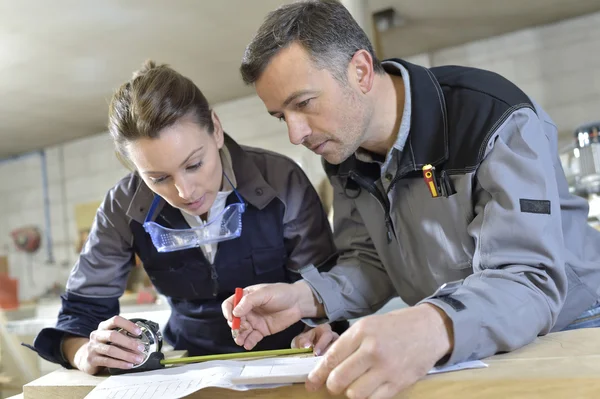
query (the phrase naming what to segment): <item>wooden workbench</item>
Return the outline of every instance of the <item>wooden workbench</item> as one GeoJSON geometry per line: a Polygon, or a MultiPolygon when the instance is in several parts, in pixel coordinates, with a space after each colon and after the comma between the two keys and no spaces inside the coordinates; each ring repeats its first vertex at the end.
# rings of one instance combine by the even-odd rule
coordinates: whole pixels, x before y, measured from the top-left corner
{"type": "MultiPolygon", "coordinates": [[[[559,398],[600,398],[600,328],[577,330],[551,334],[537,339],[531,344],[521,349],[508,354],[497,355],[484,360],[490,367],[485,369],[466,370],[426,377],[407,392],[398,395],[396,399],[435,398],[485,399],[540,398],[548,399],[559,398]]],[[[68,370],[58,370],[24,386],[24,399],[81,399],[106,377],[92,377],[78,371],[68,370]]],[[[242,392],[211,388],[199,391],[188,398],[331,398],[324,389],[314,394],[307,393],[301,383],[296,385],[267,390],[258,390],[242,392]]]]}

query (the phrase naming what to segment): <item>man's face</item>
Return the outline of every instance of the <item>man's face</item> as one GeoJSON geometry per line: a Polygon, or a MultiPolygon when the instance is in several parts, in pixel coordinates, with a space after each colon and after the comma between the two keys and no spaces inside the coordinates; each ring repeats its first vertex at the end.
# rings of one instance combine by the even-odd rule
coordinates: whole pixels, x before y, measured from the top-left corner
{"type": "Polygon", "coordinates": [[[291,144],[301,144],[323,157],[332,164],[339,164],[353,154],[364,141],[370,114],[367,104],[360,91],[350,80],[345,84],[335,79],[328,69],[318,69],[302,46],[295,43],[281,50],[271,61],[255,84],[256,92],[266,106],[270,114],[286,122],[291,144]]]}

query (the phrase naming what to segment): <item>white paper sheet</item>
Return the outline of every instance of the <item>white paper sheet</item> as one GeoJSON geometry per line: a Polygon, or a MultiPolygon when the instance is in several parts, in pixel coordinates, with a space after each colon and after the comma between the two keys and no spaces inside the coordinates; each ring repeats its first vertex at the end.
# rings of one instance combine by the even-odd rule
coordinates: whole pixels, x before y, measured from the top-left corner
{"type": "Polygon", "coordinates": [[[316,367],[321,358],[312,356],[301,358],[291,358],[269,359],[271,362],[248,362],[242,369],[238,376],[233,376],[231,380],[233,384],[242,385],[282,384],[299,383],[303,383],[312,369],[316,367]]]}
{"type": "MultiPolygon", "coordinates": [[[[321,358],[311,357],[295,359],[291,363],[287,363],[285,359],[277,359],[283,361],[278,363],[268,364],[256,364],[250,363],[245,365],[238,377],[233,376],[231,380],[234,384],[260,384],[295,383],[304,382],[312,369],[316,367],[321,358]]],[[[433,368],[428,374],[435,374],[456,371],[465,369],[484,368],[488,366],[480,361],[469,361],[450,366],[433,368]]]]}
{"type": "Polygon", "coordinates": [[[92,399],[108,398],[113,399],[174,399],[186,396],[200,389],[210,387],[217,387],[241,390],[249,389],[243,386],[236,386],[231,383],[231,377],[239,375],[243,368],[243,362],[227,361],[213,361],[146,372],[134,373],[115,376],[111,376],[101,383],[85,397],[92,399]]]}
{"type": "MultiPolygon", "coordinates": [[[[87,399],[177,399],[188,395],[198,390],[209,387],[218,387],[243,391],[251,389],[271,388],[297,382],[303,382],[320,359],[316,357],[297,358],[292,356],[284,358],[272,358],[247,361],[214,361],[162,369],[154,371],[111,376],[105,380],[86,396],[87,399]]],[[[442,368],[434,368],[429,374],[439,373],[465,369],[487,367],[485,363],[478,361],[473,361],[442,368]]]]}
{"type": "Polygon", "coordinates": [[[478,360],[474,361],[469,361],[449,366],[441,367],[434,367],[427,375],[456,371],[466,369],[488,368],[488,364],[478,360]]]}

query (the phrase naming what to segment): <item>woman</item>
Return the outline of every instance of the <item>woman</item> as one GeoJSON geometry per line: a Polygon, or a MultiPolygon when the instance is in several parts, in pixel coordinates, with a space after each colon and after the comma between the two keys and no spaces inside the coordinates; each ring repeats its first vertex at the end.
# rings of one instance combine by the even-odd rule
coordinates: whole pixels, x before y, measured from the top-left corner
{"type": "MultiPolygon", "coordinates": [[[[34,349],[45,359],[94,374],[104,367],[129,369],[143,361],[139,340],[114,331],[120,327],[137,337],[139,333],[135,324],[119,316],[119,298],[123,293],[136,253],[157,290],[168,298],[173,312],[164,330],[165,339],[177,349],[186,349],[190,355],[198,355],[240,351],[221,312],[221,302],[232,294],[235,288],[261,283],[290,282],[300,278],[299,269],[311,263],[322,264],[335,253],[331,231],[317,194],[300,168],[288,158],[260,149],[241,147],[225,134],[218,118],[199,89],[188,79],[166,66],[148,62],[133,78],[118,89],[110,102],[109,129],[120,158],[136,169],[110,190],[98,211],[89,237],[69,278],[56,327],[42,330],[34,341],[34,349]]],[[[297,324],[259,345],[257,349],[275,349],[289,347],[292,339],[304,330],[304,325],[297,324]]],[[[308,339],[323,349],[338,336],[326,325],[304,333],[299,343],[308,339]]]]}

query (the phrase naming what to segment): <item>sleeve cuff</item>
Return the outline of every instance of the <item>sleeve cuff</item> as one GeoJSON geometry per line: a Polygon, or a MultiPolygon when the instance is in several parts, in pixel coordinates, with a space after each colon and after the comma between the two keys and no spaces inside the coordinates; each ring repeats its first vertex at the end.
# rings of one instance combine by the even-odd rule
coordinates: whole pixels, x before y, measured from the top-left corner
{"type": "Polygon", "coordinates": [[[341,319],[344,313],[344,308],[340,297],[337,293],[337,290],[330,281],[321,274],[318,269],[311,264],[299,270],[300,273],[304,281],[308,284],[319,303],[323,304],[327,318],[319,319],[303,319],[301,320],[310,326],[314,326],[338,319],[341,319]],[[310,320],[311,325],[305,320],[310,320]]]}
{"type": "Polygon", "coordinates": [[[23,345],[36,352],[39,356],[48,361],[59,364],[65,368],[69,369],[73,368],[64,355],[62,351],[62,341],[68,336],[83,336],[72,332],[55,328],[43,328],[36,337],[32,346],[24,344],[23,345]]]}
{"type": "Polygon", "coordinates": [[[475,316],[479,314],[476,309],[472,309],[472,303],[468,303],[464,295],[456,294],[426,298],[418,304],[429,303],[439,308],[445,312],[451,320],[453,328],[453,336],[454,340],[452,353],[440,360],[437,366],[446,366],[470,360],[475,360],[477,351],[477,346],[480,341],[480,320],[475,316]]]}
{"type": "Polygon", "coordinates": [[[66,338],[70,336],[72,336],[72,334],[66,333],[64,333],[60,341],[59,348],[59,355],[61,363],[62,364],[69,364],[70,366],[70,363],[66,357],[63,350],[63,344],[66,338]]]}

